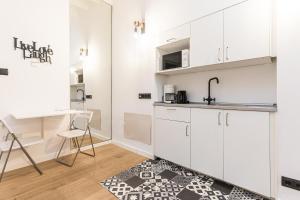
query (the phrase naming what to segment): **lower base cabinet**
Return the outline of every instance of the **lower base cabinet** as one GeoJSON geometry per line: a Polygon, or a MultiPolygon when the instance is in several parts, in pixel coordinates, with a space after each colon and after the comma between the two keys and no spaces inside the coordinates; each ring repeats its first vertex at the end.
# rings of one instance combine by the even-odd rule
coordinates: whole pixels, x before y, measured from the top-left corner
{"type": "Polygon", "coordinates": [[[182,122],[167,120],[159,119],[155,119],[155,155],[162,158],[178,164],[185,167],[190,168],[190,123],[182,122]]]}
{"type": "Polygon", "coordinates": [[[270,114],[265,112],[255,112],[233,111],[224,112],[225,119],[224,136],[224,180],[247,189],[269,197],[271,196],[271,190],[270,149],[270,114]]]}
{"type": "Polygon", "coordinates": [[[201,109],[192,109],[191,112],[191,149],[191,167],[192,169],[214,177],[219,179],[223,179],[223,116],[223,110],[201,109]]]}
{"type": "Polygon", "coordinates": [[[155,134],[154,139],[155,145],[155,155],[170,161],[194,170],[211,176],[216,178],[271,198],[271,177],[270,124],[270,113],[266,112],[245,111],[223,110],[213,109],[187,108],[190,113],[190,122],[184,122],[155,118],[155,134]]]}

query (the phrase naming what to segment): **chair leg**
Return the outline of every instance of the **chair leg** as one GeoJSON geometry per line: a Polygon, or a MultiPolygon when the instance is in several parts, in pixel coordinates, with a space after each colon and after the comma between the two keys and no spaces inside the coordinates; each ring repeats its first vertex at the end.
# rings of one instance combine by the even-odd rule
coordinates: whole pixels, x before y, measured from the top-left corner
{"type": "MultiPolygon", "coordinates": [[[[6,136],[4,141],[8,141],[8,138],[11,133],[9,131],[6,136]]],[[[1,150],[0,157],[0,161],[2,159],[3,153],[1,150]]]]}
{"type": "Polygon", "coordinates": [[[15,139],[13,139],[9,150],[8,153],[8,154],[5,161],[1,174],[0,178],[0,182],[1,182],[5,171],[6,166],[8,162],[8,160],[10,156],[10,154],[12,150],[13,145],[15,141],[15,139]]]}
{"type": "Polygon", "coordinates": [[[37,172],[41,175],[43,174],[41,170],[40,170],[35,162],[28,153],[18,139],[13,133],[12,136],[14,139],[19,145],[21,149],[26,156],[30,161],[37,172]]]}
{"type": "Polygon", "coordinates": [[[64,165],[68,167],[73,167],[74,164],[79,152],[80,152],[80,150],[78,147],[77,150],[76,154],[71,164],[65,162],[60,159],[59,157],[64,145],[65,145],[66,139],[65,137],[62,144],[62,146],[60,148],[59,153],[58,153],[56,161],[59,163],[64,165]]]}
{"type": "MultiPolygon", "coordinates": [[[[90,140],[91,142],[93,153],[94,154],[90,154],[85,152],[80,151],[80,153],[93,157],[97,156],[95,155],[95,151],[93,142],[91,133],[89,128],[88,128],[90,140]]],[[[85,135],[84,135],[82,140],[81,143],[82,144],[84,138],[86,134],[85,132],[85,135]]],[[[79,146],[81,147],[81,145],[79,146]]]]}

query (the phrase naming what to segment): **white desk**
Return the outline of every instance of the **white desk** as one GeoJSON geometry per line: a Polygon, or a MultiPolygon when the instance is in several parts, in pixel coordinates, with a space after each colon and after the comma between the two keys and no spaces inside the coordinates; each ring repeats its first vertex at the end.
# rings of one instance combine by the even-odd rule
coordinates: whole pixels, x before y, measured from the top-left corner
{"type": "Polygon", "coordinates": [[[46,111],[40,112],[22,113],[18,113],[16,112],[11,114],[14,118],[18,120],[29,119],[41,119],[41,135],[43,139],[44,137],[44,119],[50,117],[54,117],[67,115],[78,114],[83,113],[85,111],[75,110],[58,110],[54,111],[46,111]]]}
{"type": "Polygon", "coordinates": [[[54,111],[45,111],[41,112],[23,113],[16,113],[18,112],[12,113],[12,116],[16,119],[27,119],[42,118],[53,117],[66,115],[77,114],[83,113],[85,111],[75,110],[58,110],[54,111]]]}

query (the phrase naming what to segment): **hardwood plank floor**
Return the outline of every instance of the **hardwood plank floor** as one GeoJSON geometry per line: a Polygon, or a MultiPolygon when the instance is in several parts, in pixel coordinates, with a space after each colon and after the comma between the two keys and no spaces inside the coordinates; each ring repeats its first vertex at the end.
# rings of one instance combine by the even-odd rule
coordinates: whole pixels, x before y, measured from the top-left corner
{"type": "MultiPolygon", "coordinates": [[[[131,167],[145,160],[146,158],[111,144],[96,148],[96,157],[94,158],[86,156],[82,154],[79,155],[75,164],[71,169],[54,161],[49,161],[38,164],[44,174],[40,177],[32,167],[28,167],[16,170],[6,173],[2,183],[0,183],[0,200],[70,200],[110,200],[117,199],[109,192],[100,186],[99,182],[131,167]]],[[[69,155],[67,159],[71,158],[69,155]]]]}

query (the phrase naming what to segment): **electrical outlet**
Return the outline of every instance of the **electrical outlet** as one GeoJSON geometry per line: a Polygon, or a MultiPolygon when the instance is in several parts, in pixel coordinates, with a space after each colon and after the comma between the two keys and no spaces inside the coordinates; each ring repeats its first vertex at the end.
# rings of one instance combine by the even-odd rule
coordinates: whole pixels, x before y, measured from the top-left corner
{"type": "Polygon", "coordinates": [[[282,186],[286,187],[300,191],[300,181],[298,180],[293,179],[285,177],[282,177],[281,182],[282,186]]]}
{"type": "Polygon", "coordinates": [[[151,93],[140,93],[139,95],[139,99],[151,99],[151,93]]]}
{"type": "Polygon", "coordinates": [[[2,68],[0,68],[0,75],[6,75],[7,77],[8,73],[8,69],[2,68]]]}

